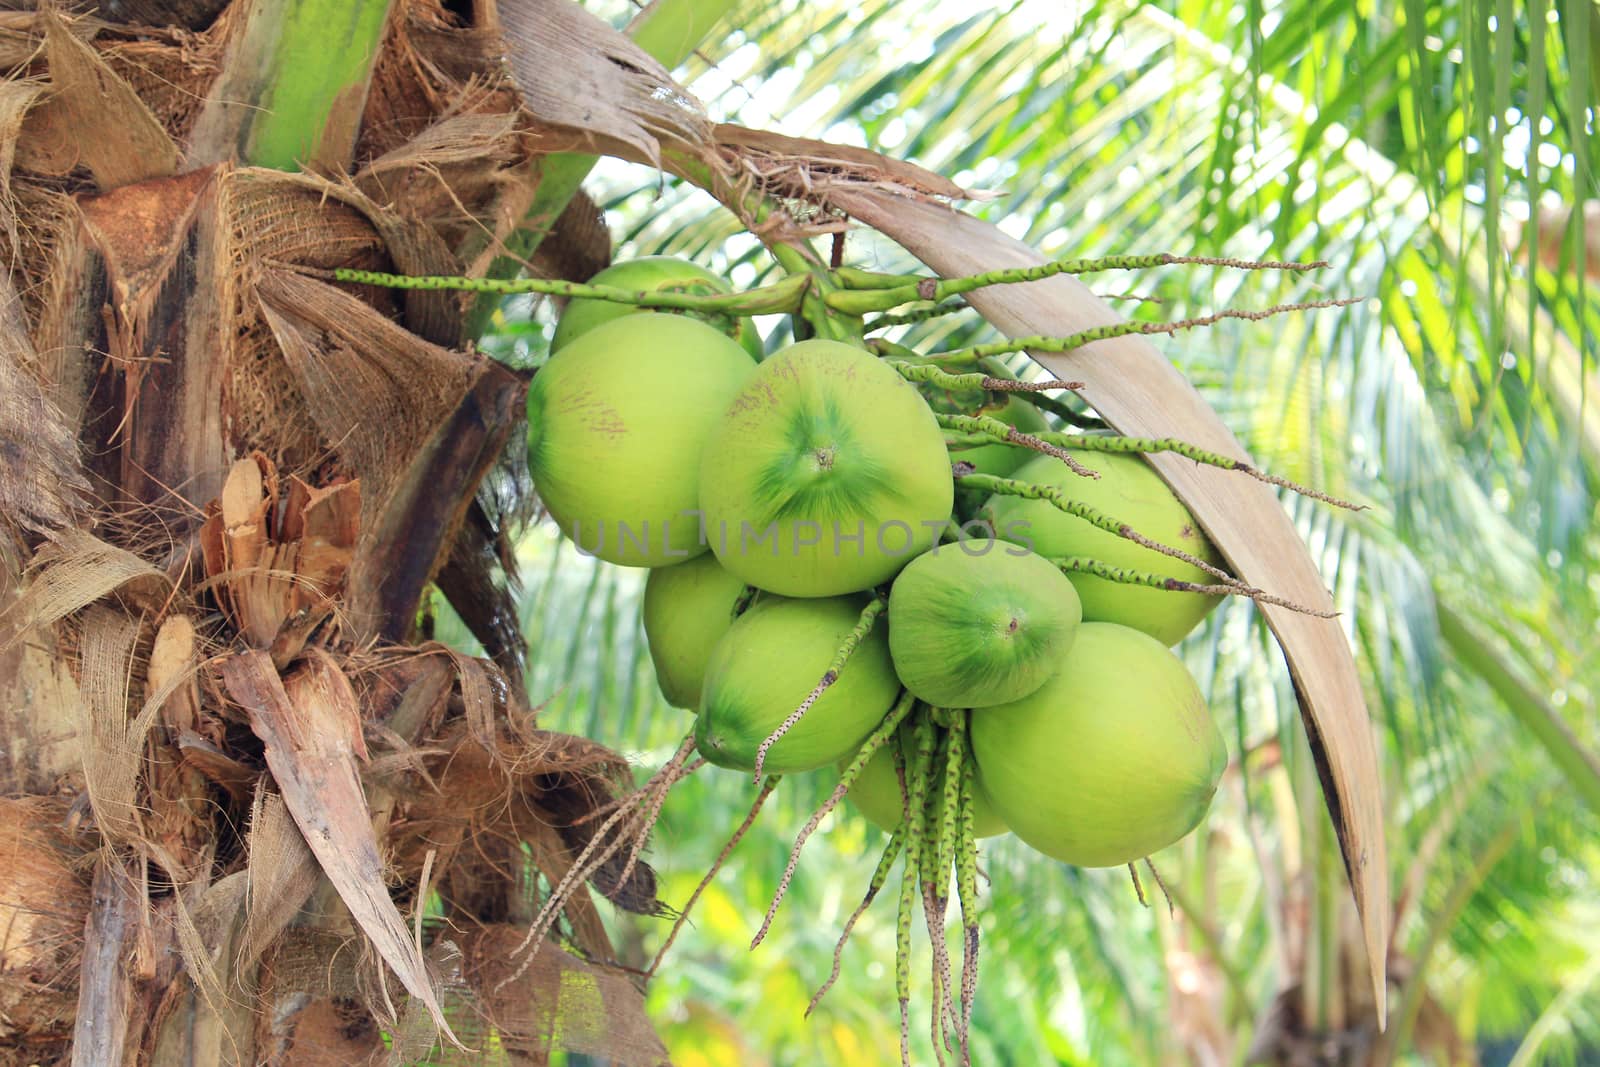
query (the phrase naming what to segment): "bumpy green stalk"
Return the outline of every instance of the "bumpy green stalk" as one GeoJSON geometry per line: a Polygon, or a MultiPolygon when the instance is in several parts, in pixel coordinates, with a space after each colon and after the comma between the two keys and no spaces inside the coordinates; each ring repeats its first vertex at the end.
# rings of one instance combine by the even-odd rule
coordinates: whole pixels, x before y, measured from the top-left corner
{"type": "Polygon", "coordinates": [[[1211,584],[1190,582],[1129,568],[1117,567],[1089,557],[1065,557],[1050,560],[1064,572],[1089,574],[1117,583],[1150,587],[1170,591],[1179,591],[1221,596],[1234,595],[1244,596],[1259,603],[1277,606],[1319,618],[1336,618],[1338,611],[1315,609],[1268,593],[1239,581],[1211,584]]]}
{"type": "Polygon", "coordinates": [[[834,684],[863,639],[869,634],[887,607],[887,598],[881,595],[874,597],[862,611],[855,626],[846,637],[819,682],[796,709],[758,747],[755,760],[754,781],[760,781],[766,755],[770,748],[798,723],[827,689],[834,684]]]}
{"type": "Polygon", "coordinates": [[[903,312],[882,314],[866,322],[865,328],[869,332],[894,326],[909,325],[960,312],[970,310],[970,305],[963,301],[954,301],[948,303],[932,305],[903,312]]]}
{"type": "Polygon", "coordinates": [[[602,300],[639,307],[676,309],[712,314],[748,315],[790,313],[798,309],[807,284],[806,278],[793,277],[774,284],[743,292],[723,294],[700,294],[664,291],[630,290],[612,286],[584,284],[560,280],[475,278],[451,276],[413,276],[340,268],[331,272],[335,281],[409,290],[444,290],[502,294],[529,293],[602,300]]]}
{"type": "Polygon", "coordinates": [[[962,1031],[964,1038],[969,1034],[977,982],[980,934],[978,922],[978,900],[977,883],[978,861],[974,816],[976,763],[969,752],[961,767],[960,798],[960,836],[956,859],[957,888],[963,924],[963,959],[961,979],[962,1031]]]}
{"type": "Polygon", "coordinates": [[[1220,569],[1186,552],[1157,542],[1141,534],[1129,525],[1112,518],[1080,501],[1073,500],[1060,490],[1053,487],[988,475],[972,474],[955,478],[956,484],[964,488],[1046,502],[1066,513],[1139,545],[1197,567],[1228,585],[1241,591],[1247,588],[1238,580],[1220,569]]]}
{"type": "Polygon", "coordinates": [[[760,944],[768,932],[794,875],[802,849],[809,837],[852,787],[869,760],[890,740],[913,707],[914,698],[908,691],[903,693],[897,702],[868,736],[841,776],[836,788],[828,798],[811,816],[798,834],[780,883],[764,919],[750,946],[752,950],[760,944]]]}
{"type": "Polygon", "coordinates": [[[1022,400],[1061,420],[1068,425],[1088,430],[1104,430],[1109,427],[1103,420],[1078,411],[1060,399],[1039,393],[1019,394],[1022,400]]]}
{"type": "Polygon", "coordinates": [[[1002,269],[959,278],[938,280],[923,278],[894,287],[879,288],[866,292],[844,291],[830,297],[830,304],[839,310],[859,315],[888,309],[915,301],[940,301],[990,285],[1019,283],[1042,280],[1060,274],[1080,274],[1111,270],[1145,269],[1180,263],[1239,267],[1247,269],[1309,270],[1326,264],[1271,261],[1264,262],[1157,254],[1141,256],[1116,256],[1097,259],[1076,259],[1062,260],[1027,268],[1002,269]]]}
{"type": "Polygon", "coordinates": [[[903,865],[897,915],[896,938],[895,982],[900,1021],[900,1043],[902,1067],[910,1067],[909,1046],[910,962],[911,954],[911,934],[917,872],[916,856],[918,848],[913,842],[905,851],[905,861],[903,865]]]}
{"type": "Polygon", "coordinates": [[[918,364],[889,359],[889,363],[906,381],[930,384],[945,390],[970,392],[979,391],[1002,393],[1015,393],[1082,388],[1085,383],[1054,380],[1027,382],[981,373],[953,374],[929,364],[918,364]]]}
{"type": "Polygon", "coordinates": [[[890,289],[909,286],[914,287],[920,282],[925,281],[924,276],[913,274],[894,275],[847,267],[833,268],[829,273],[832,280],[837,288],[856,290],[867,290],[890,289]]]}
{"type": "Polygon", "coordinates": [[[895,830],[881,855],[863,899],[845,923],[835,947],[830,975],[814,995],[804,1013],[808,1018],[838,978],[841,972],[843,951],[855,925],[870,907],[887,880],[888,876],[904,845],[905,835],[903,825],[895,830]]]}
{"type": "Polygon", "coordinates": [[[901,802],[901,818],[898,826],[903,829],[909,828],[911,821],[909,795],[909,773],[906,755],[906,750],[910,743],[910,731],[907,724],[903,723],[891,751],[901,802]]]}
{"type": "Polygon", "coordinates": [[[1171,334],[1232,319],[1256,321],[1287,312],[1339,307],[1359,302],[1359,298],[1342,298],[1272,306],[1258,310],[1227,310],[1200,317],[1173,322],[1157,323],[1130,321],[1093,328],[1063,337],[1037,335],[952,350],[946,354],[981,358],[1029,351],[1068,352],[1091,342],[1129,335],[1171,334]]]}
{"type": "Polygon", "coordinates": [[[961,1025],[961,1018],[950,992],[954,987],[945,929],[945,918],[948,912],[950,879],[959,845],[959,830],[961,818],[961,775],[966,756],[965,715],[957,710],[944,735],[943,791],[935,859],[934,908],[936,929],[929,932],[936,937],[935,963],[939,970],[947,1009],[965,1061],[967,1040],[961,1025]]]}
{"type": "Polygon", "coordinates": [[[1092,575],[1116,583],[1149,587],[1169,591],[1180,591],[1222,595],[1232,595],[1242,592],[1239,588],[1229,585],[1209,585],[1189,582],[1166,576],[1134,569],[1116,566],[1088,557],[1075,556],[1049,559],[1052,563],[1064,572],[1092,575]]]}
{"type": "Polygon", "coordinates": [[[910,367],[927,367],[941,369],[951,368],[960,369],[978,366],[978,361],[968,359],[946,360],[939,354],[926,355],[906,346],[881,338],[875,338],[864,342],[866,348],[881,357],[890,357],[910,367]]]}
{"type": "Polygon", "coordinates": [[[916,715],[912,729],[913,753],[907,764],[906,857],[902,878],[897,926],[896,989],[900,1012],[902,1065],[909,1067],[909,1025],[911,926],[922,866],[926,855],[926,798],[931,772],[935,739],[931,721],[924,715],[916,715]]]}
{"type": "Polygon", "coordinates": [[[939,865],[943,793],[935,794],[931,788],[945,753],[947,733],[936,728],[933,708],[916,719],[914,730],[919,761],[925,769],[920,797],[914,796],[911,802],[922,810],[922,824],[914,840],[919,852],[919,887],[924,918],[930,936],[932,1003],[930,1018],[930,1036],[939,1065],[944,1066],[944,1031],[945,1005],[948,998],[941,961],[942,930],[935,918],[936,881],[946,873],[939,865]]]}
{"type": "MultiPolygon", "coordinates": [[[[1103,434],[1080,434],[1057,431],[1041,430],[1030,434],[1040,441],[1066,449],[1090,452],[1125,454],[1145,454],[1170,453],[1179,455],[1201,464],[1244,474],[1258,481],[1288,489],[1300,495],[1349,510],[1365,510],[1366,506],[1341,499],[1265,471],[1247,462],[1204,449],[1176,438],[1145,438],[1103,434]]],[[[1010,443],[1004,435],[986,431],[956,431],[946,435],[947,448],[978,447],[994,443],[1010,443]]],[[[1024,394],[1024,398],[1032,400],[1033,396],[1024,394]]]]}
{"type": "Polygon", "coordinates": [[[995,417],[942,414],[935,413],[936,422],[942,429],[968,433],[981,433],[989,435],[995,440],[1036,451],[1060,460],[1073,472],[1081,476],[1096,479],[1100,477],[1099,473],[1088,469],[1080,463],[1065,449],[1046,441],[1034,434],[1024,432],[995,417]]]}

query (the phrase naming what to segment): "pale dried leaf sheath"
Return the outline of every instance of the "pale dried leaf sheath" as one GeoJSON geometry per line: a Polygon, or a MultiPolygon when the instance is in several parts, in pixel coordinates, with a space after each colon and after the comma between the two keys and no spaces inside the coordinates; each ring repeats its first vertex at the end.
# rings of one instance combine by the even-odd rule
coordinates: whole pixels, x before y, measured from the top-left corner
{"type": "Polygon", "coordinates": [[[237,653],[223,662],[222,675],[232,698],[248,711],[253,731],[263,740],[267,763],[282,793],[285,804],[327,877],[373,946],[411,994],[421,1000],[442,1032],[455,1041],[422,957],[417,953],[403,919],[390,897],[356,764],[360,733],[359,708],[347,678],[324,652],[309,654],[306,664],[284,683],[267,653],[252,650],[237,653]]]}
{"type": "Polygon", "coordinates": [[[247,971],[288,926],[315,888],[318,880],[316,862],[300,832],[296,830],[282,797],[259,789],[251,810],[246,876],[245,923],[239,959],[233,963],[237,972],[247,971]]]}
{"type": "Polygon", "coordinates": [[[866,149],[727,124],[717,124],[712,131],[717,147],[725,151],[731,150],[751,161],[755,170],[771,169],[777,177],[793,177],[803,170],[813,186],[830,187],[835,184],[875,184],[886,183],[927,195],[950,199],[975,199],[976,195],[939,174],[907,162],[890,158],[866,149]]]}
{"type": "Polygon", "coordinates": [[[565,140],[561,148],[622,156],[660,168],[663,145],[686,148],[695,154],[708,142],[711,126],[699,103],[678,87],[667,70],[630,40],[570,0],[525,0],[499,8],[509,68],[527,111],[542,125],[556,127],[565,140]]]}
{"type": "Polygon", "coordinates": [[[162,125],[129,84],[116,74],[96,50],[73,35],[60,15],[51,9],[41,14],[46,30],[46,45],[53,92],[47,105],[49,122],[74,143],[78,160],[88,167],[100,189],[106,190],[176,173],[179,159],[178,149],[162,125]]]}
{"type": "MultiPolygon", "coordinates": [[[[1361,917],[1379,1018],[1384,1018],[1389,888],[1377,756],[1358,672],[1340,623],[1264,603],[1261,608],[1283,649],[1301,705],[1302,715],[1361,917]]],[[[1168,454],[1146,457],[1195,515],[1239,579],[1314,609],[1332,610],[1332,599],[1284,509],[1266,485],[1168,454]]],[[[1117,431],[1134,436],[1179,437],[1200,447],[1248,461],[1238,441],[1184,377],[1141,336],[1128,336],[1093,343],[1072,353],[1034,355],[1055,376],[1085,381],[1081,394],[1117,431]]],[[[979,220],[933,203],[866,191],[834,191],[834,203],[896,241],[944,277],[1045,263],[1039,253],[979,220]]],[[[978,290],[967,297],[986,319],[1009,336],[1063,336],[1121,320],[1114,311],[1074,278],[1060,275],[1044,281],[978,290]]]]}
{"type": "Polygon", "coordinates": [[[47,626],[119,589],[136,600],[160,601],[170,589],[165,575],[144,560],[122,548],[105,543],[87,532],[69,528],[54,533],[49,544],[41,547],[33,558],[34,575],[20,596],[0,616],[0,647],[31,627],[47,626]]]}

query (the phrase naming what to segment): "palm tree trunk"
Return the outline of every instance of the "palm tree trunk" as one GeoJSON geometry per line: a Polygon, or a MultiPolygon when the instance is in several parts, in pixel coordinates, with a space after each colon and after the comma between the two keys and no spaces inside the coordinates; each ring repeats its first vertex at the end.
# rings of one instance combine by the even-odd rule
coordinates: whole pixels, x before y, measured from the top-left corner
{"type": "MultiPolygon", "coordinates": [[[[517,223],[538,174],[517,130],[520,98],[500,72],[493,3],[461,16],[435,0],[327,4],[314,0],[121,4],[121,25],[42,12],[0,16],[37,48],[25,80],[0,84],[0,217],[12,271],[0,298],[0,744],[0,824],[25,859],[0,884],[0,1062],[111,1064],[375,1063],[433,1046],[436,1033],[482,1049],[494,1030],[537,1062],[561,1046],[638,1064],[664,1059],[633,982],[606,962],[614,956],[586,894],[569,907],[572,928],[518,975],[518,1011],[542,1010],[545,1027],[522,1027],[460,961],[513,973],[531,957],[495,960],[524,936],[532,859],[559,878],[595,832],[583,816],[630,786],[626,763],[598,745],[537,730],[520,689],[520,641],[499,565],[503,531],[477,492],[516,437],[524,379],[462,346],[462,305],[438,293],[397,302],[332,286],[320,273],[338,265],[458,274],[517,223]],[[417,622],[428,586],[447,573],[473,629],[496,636],[495,662],[473,661],[420,641],[417,622]],[[552,998],[575,982],[593,991],[578,1015],[552,998]]],[[[607,894],[624,907],[655,910],[653,874],[645,867],[607,894]]]]}

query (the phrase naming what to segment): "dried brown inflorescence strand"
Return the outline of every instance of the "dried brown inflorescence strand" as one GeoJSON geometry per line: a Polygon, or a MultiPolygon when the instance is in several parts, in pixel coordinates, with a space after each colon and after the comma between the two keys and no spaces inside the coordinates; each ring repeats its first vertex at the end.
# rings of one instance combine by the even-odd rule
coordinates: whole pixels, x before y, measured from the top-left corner
{"type": "MultiPolygon", "coordinates": [[[[640,813],[637,805],[623,805],[618,808],[595,832],[566,875],[556,883],[513,955],[525,955],[522,966],[500,982],[495,991],[519,979],[539,953],[539,948],[574,893],[580,889],[584,881],[629,842],[636,840],[638,822],[649,822],[649,817],[640,813]]],[[[673,756],[635,795],[639,802],[658,814],[660,806],[657,800],[704,762],[687,763],[694,748],[693,733],[686,737],[673,756]]]]}
{"type": "Polygon", "coordinates": [[[798,834],[777,890],[761,925],[750,944],[754,949],[765,938],[794,874],[804,844],[822,821],[843,799],[871,758],[886,745],[891,743],[901,724],[911,712],[915,700],[909,692],[903,692],[896,704],[865,740],[841,775],[839,782],[828,798],[811,816],[798,834]]]}
{"type": "Polygon", "coordinates": [[[682,928],[686,923],[695,904],[741,840],[753,825],[763,806],[783,778],[779,775],[768,776],[742,822],[736,829],[697,885],[675,921],[668,935],[646,972],[650,977],[656,973],[682,928]]]}

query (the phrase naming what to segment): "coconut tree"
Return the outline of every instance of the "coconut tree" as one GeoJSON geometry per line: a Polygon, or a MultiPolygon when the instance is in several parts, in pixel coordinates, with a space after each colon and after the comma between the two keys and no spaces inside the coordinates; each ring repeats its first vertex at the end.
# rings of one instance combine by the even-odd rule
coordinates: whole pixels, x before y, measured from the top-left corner
{"type": "MultiPolygon", "coordinates": [[[[960,188],[861,153],[707,126],[651,61],[691,47],[715,5],[656,8],[635,22],[632,46],[564,4],[417,3],[120,5],[109,19],[22,12],[14,18],[7,224],[15,272],[6,427],[11,447],[3,490],[16,523],[8,553],[9,705],[29,710],[8,726],[20,851],[45,857],[11,908],[29,921],[17,968],[31,1021],[16,1030],[20,1056],[102,1062],[379,1056],[429,1048],[436,1033],[513,1059],[542,1057],[553,1043],[631,1063],[660,1058],[592,900],[570,890],[584,880],[626,909],[658,910],[651,873],[628,853],[578,866],[601,838],[594,817],[622,789],[620,760],[592,743],[538,731],[521,701],[519,639],[494,568],[512,563],[500,534],[518,495],[516,461],[499,461],[515,432],[519,376],[463,347],[494,311],[423,288],[400,297],[332,284],[332,270],[503,275],[529,259],[536,273],[583,279],[605,260],[607,242],[574,192],[597,150],[650,162],[712,189],[744,230],[761,229],[786,268],[828,282],[798,245],[773,239],[772,200],[746,201],[718,166],[746,167],[765,195],[804,205],[826,173],[833,197],[949,275],[1028,259],[981,228],[960,230],[954,259],[919,197],[960,188]],[[418,643],[432,623],[416,611],[431,581],[482,644],[486,662],[418,643]],[[557,950],[528,955],[550,931],[546,894],[565,905],[557,950]],[[853,182],[907,195],[898,210],[853,182]]],[[[1349,679],[1304,668],[1344,643],[1268,609],[1292,658],[1315,733],[1294,766],[1328,768],[1335,823],[1375,950],[1388,920],[1375,792],[1358,767],[1365,736],[1326,696],[1349,679]]],[[[1304,568],[1299,544],[1279,536],[1223,543],[1238,568],[1304,568]]],[[[598,650],[573,651],[566,674],[587,660],[609,682],[607,650],[639,649],[612,617],[598,650]]],[[[1000,327],[1027,334],[1037,305],[974,298],[1000,327]]],[[[779,40],[811,16],[776,7],[743,26],[779,40]]],[[[1535,700],[1517,706],[1559,743],[1559,717],[1535,700]]],[[[1143,415],[1106,393],[1106,413],[1136,426],[1143,415]]],[[[1199,484],[1169,458],[1162,469],[1177,483],[1199,484]]],[[[1315,883],[1334,916],[1333,877],[1315,883]]],[[[1222,528],[1251,511],[1202,516],[1222,528]]]]}
{"type": "MultiPolygon", "coordinates": [[[[1179,251],[1329,259],[1341,272],[1264,296],[1220,274],[1136,273],[1114,291],[1165,302],[1132,313],[1170,318],[1230,304],[1346,291],[1374,295],[1375,305],[1344,315],[1187,338],[1166,346],[1257,453],[1278,469],[1374,505],[1356,517],[1304,507],[1295,512],[1350,620],[1388,749],[1389,823],[1408,861],[1396,865],[1391,1036],[1379,1037],[1352,962],[1351,928],[1327,824],[1309,815],[1317,775],[1291,724],[1283,681],[1263,672],[1263,631],[1249,609],[1223,613],[1188,652],[1207,671],[1214,705],[1235,710],[1234,825],[1162,862],[1177,918],[1141,912],[1128,889],[1071,870],[991,853],[999,939],[988,979],[1015,994],[1067,987],[1038,1012],[984,1015],[999,1050],[1138,1063],[1181,1052],[1196,1062],[1293,1062],[1464,1061],[1476,1039],[1515,1034],[1525,1063],[1594,1034],[1589,911],[1596,774],[1592,660],[1582,652],[1595,621],[1592,415],[1583,410],[1593,366],[1595,307],[1584,209],[1596,171],[1583,93],[1592,76],[1591,9],[1575,4],[1499,13],[1474,4],[1411,6],[1369,17],[1352,7],[1281,5],[1238,20],[1188,6],[1101,4],[1063,23],[1060,11],[1019,4],[1003,13],[931,12],[905,47],[897,5],[762,5],[690,84],[714,105],[765,124],[800,115],[813,132],[907,156],[968,183],[1017,191],[985,210],[1051,253],[1179,251]]],[[[545,685],[578,678],[565,713],[611,740],[664,745],[629,616],[628,582],[597,568],[568,609],[541,586],[539,619],[585,619],[583,650],[544,666],[545,685]],[[609,691],[639,710],[616,720],[600,695],[609,691]]],[[[653,178],[617,171],[604,201],[625,219],[631,248],[698,256],[748,282],[761,276],[759,244],[697,193],[659,196],[653,178]]],[[[834,863],[864,878],[854,832],[841,828],[834,863]]],[[[917,343],[958,339],[949,319],[907,330],[917,343]]],[[[869,236],[861,239],[886,270],[905,262],[869,236]]],[[[726,1032],[705,1021],[692,1039],[725,1048],[726,1032]]],[[[847,1004],[832,1018],[874,1032],[847,1004]]],[[[820,885],[807,900],[823,911],[837,905],[820,885]]],[[[715,1018],[714,998],[701,991],[697,1019],[715,1018]]],[[[842,1054],[824,1030],[818,1055],[842,1054]]],[[[800,1038],[775,1021],[773,1041],[800,1038]]]]}

